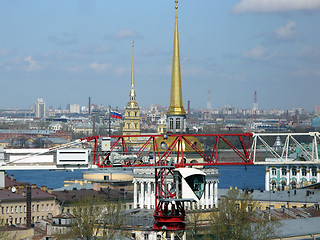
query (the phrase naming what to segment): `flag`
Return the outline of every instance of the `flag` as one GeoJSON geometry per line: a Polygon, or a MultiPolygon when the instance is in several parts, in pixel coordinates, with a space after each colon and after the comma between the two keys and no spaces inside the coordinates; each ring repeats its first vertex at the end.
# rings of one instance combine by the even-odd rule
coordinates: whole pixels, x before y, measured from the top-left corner
{"type": "Polygon", "coordinates": [[[110,118],[113,118],[122,119],[122,115],[120,113],[116,112],[110,112],[110,118]]]}

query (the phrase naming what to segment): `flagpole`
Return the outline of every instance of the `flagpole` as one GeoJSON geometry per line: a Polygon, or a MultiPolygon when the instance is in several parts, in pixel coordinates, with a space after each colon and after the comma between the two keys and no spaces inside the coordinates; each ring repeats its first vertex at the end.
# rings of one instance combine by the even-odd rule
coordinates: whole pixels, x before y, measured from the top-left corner
{"type": "Polygon", "coordinates": [[[109,104],[109,136],[111,136],[111,107],[109,104]]]}

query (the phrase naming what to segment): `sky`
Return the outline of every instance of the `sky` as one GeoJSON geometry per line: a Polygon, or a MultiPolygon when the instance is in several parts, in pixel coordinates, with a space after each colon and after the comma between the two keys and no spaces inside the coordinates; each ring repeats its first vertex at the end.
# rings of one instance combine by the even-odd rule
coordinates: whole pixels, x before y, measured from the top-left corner
{"type": "MultiPolygon", "coordinates": [[[[48,106],[65,108],[67,104],[87,105],[89,96],[92,103],[115,107],[124,108],[129,99],[131,76],[132,41],[134,40],[135,88],[139,105],[145,107],[151,104],[159,104],[165,107],[169,106],[175,9],[174,0],[70,0],[66,1],[58,0],[0,0],[0,108],[16,107],[20,108],[33,107],[38,97],[42,97],[48,106]]],[[[211,105],[214,109],[227,105],[245,109],[253,108],[254,92],[256,90],[259,109],[287,109],[299,107],[312,111],[315,105],[320,105],[320,0],[204,0],[196,1],[179,0],[178,11],[181,69],[184,107],[190,100],[192,108],[206,108],[210,92],[211,105]]]]}

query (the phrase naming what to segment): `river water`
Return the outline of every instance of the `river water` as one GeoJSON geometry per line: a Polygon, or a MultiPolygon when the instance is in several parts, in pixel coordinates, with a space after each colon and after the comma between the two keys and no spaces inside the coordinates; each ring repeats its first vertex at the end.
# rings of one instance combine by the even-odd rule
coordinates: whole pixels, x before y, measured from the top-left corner
{"type": "MultiPolygon", "coordinates": [[[[236,187],[241,188],[264,189],[265,173],[265,168],[262,166],[219,166],[219,188],[223,188],[236,187]]],[[[42,186],[46,186],[54,189],[62,187],[65,179],[82,179],[82,172],[87,170],[63,171],[36,170],[17,170],[15,171],[7,171],[8,175],[14,175],[14,178],[19,181],[27,182],[31,184],[35,184],[39,187],[42,186]]]]}

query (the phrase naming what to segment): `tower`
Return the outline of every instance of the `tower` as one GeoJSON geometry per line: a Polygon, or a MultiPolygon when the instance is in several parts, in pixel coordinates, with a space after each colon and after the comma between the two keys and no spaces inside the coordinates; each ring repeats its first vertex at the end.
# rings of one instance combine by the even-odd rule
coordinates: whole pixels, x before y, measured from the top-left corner
{"type": "MultiPolygon", "coordinates": [[[[125,108],[125,121],[123,129],[123,134],[126,135],[139,135],[140,133],[140,108],[136,100],[135,84],[134,77],[134,40],[132,43],[132,60],[131,81],[131,88],[129,96],[129,102],[128,102],[126,107],[125,108]]],[[[130,142],[134,143],[138,139],[129,138],[130,142]]]]}
{"type": "Polygon", "coordinates": [[[254,97],[253,112],[253,117],[256,122],[258,108],[257,97],[257,91],[255,91],[254,93],[254,97]]]}
{"type": "Polygon", "coordinates": [[[186,133],[186,112],[183,105],[182,93],[181,74],[180,60],[179,43],[178,29],[177,4],[176,0],[176,9],[175,19],[174,38],[173,55],[172,66],[171,90],[170,99],[170,104],[169,108],[167,112],[167,131],[174,133],[186,133]]]}
{"type": "Polygon", "coordinates": [[[46,116],[45,107],[45,103],[42,98],[38,98],[36,103],[35,104],[35,117],[37,118],[44,119],[46,116]]]}
{"type": "Polygon", "coordinates": [[[207,106],[207,110],[211,110],[212,106],[211,105],[211,92],[212,91],[208,90],[208,95],[207,106]]]}

